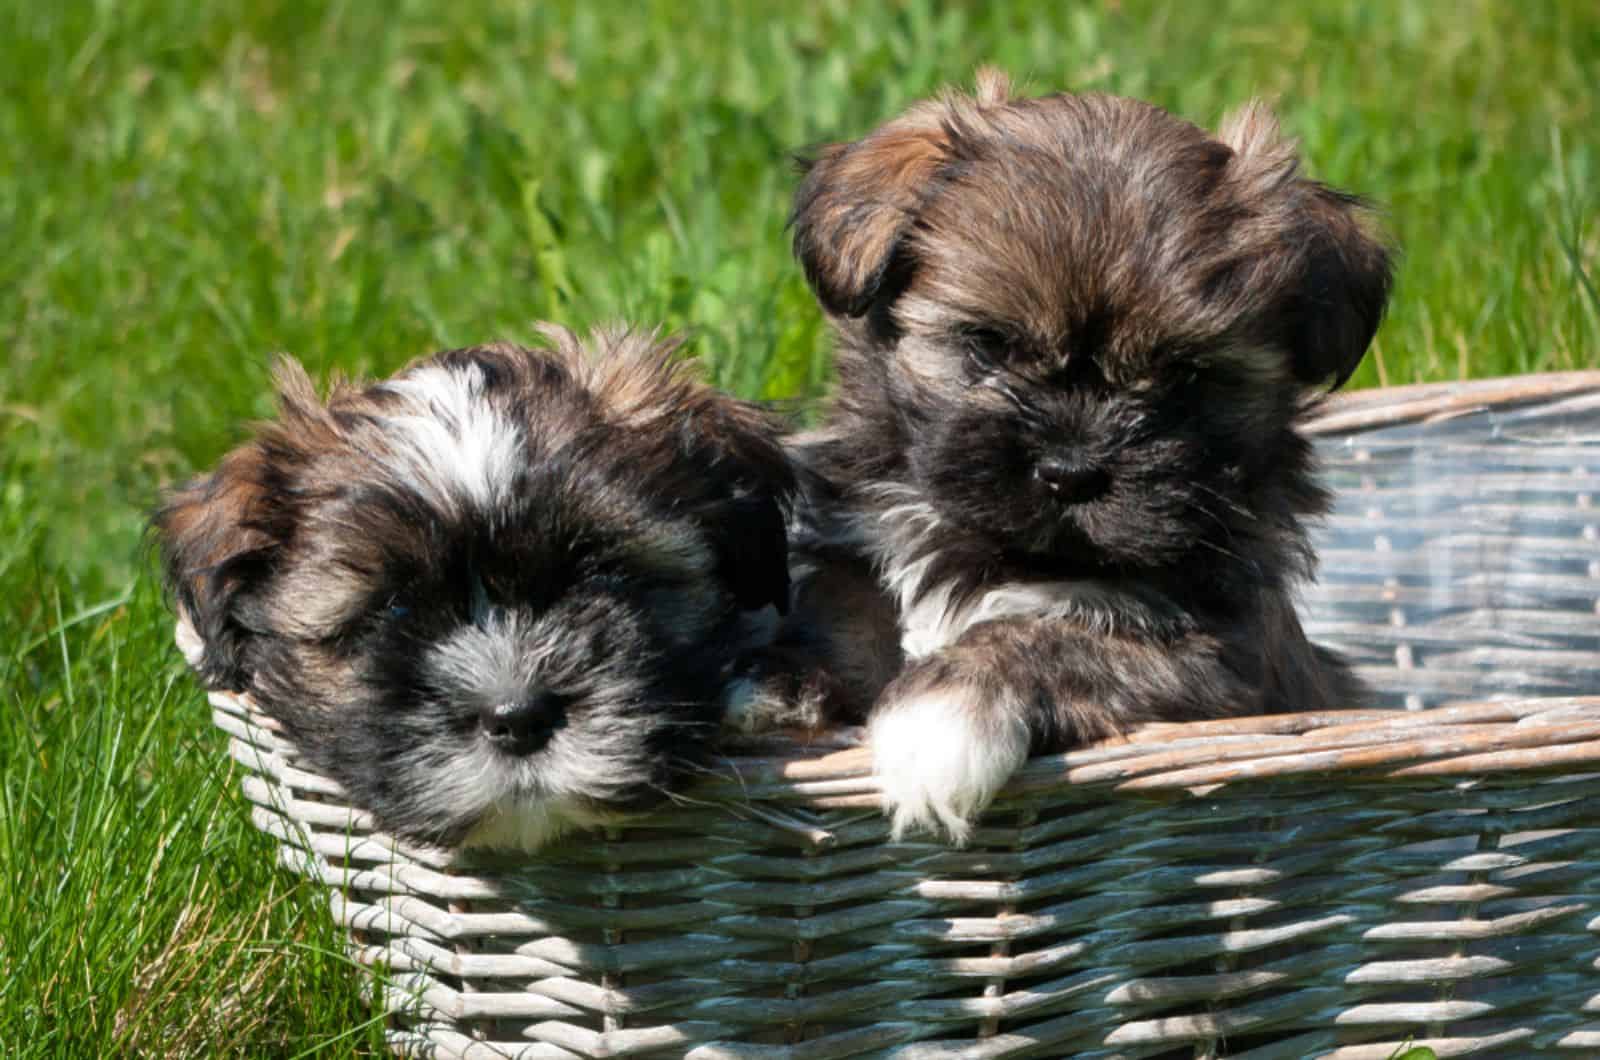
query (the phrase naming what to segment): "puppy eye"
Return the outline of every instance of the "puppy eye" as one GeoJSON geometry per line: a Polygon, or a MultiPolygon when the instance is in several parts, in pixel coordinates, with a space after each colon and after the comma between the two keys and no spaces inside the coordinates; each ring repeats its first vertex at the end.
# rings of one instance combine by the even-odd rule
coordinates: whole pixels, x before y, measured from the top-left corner
{"type": "Polygon", "coordinates": [[[1009,336],[994,327],[973,326],[962,330],[960,334],[968,365],[978,373],[987,374],[996,371],[1005,359],[1012,345],[1009,336]]]}
{"type": "Polygon", "coordinates": [[[409,618],[412,613],[412,605],[408,598],[395,596],[390,598],[386,606],[385,613],[390,620],[401,621],[409,618]]]}

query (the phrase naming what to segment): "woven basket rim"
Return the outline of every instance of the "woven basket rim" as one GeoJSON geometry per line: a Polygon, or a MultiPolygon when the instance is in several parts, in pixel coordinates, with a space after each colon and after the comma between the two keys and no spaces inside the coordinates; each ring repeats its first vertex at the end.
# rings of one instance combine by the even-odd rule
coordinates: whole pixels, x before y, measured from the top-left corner
{"type": "Polygon", "coordinates": [[[1306,434],[1317,435],[1364,431],[1421,422],[1431,422],[1490,409],[1504,409],[1530,403],[1600,391],[1600,371],[1585,370],[1440,383],[1421,383],[1342,393],[1331,397],[1301,425],[1306,434]]]}
{"type": "MultiPolygon", "coordinates": [[[[1269,715],[1179,723],[1151,723],[1122,736],[1066,752],[1034,756],[1001,792],[1001,799],[1053,788],[1102,789],[1116,793],[1213,792],[1230,784],[1338,776],[1345,780],[1435,782],[1500,773],[1600,770],[1600,694],[1466,703],[1422,711],[1359,710],[1269,715]]],[[[732,742],[685,794],[689,799],[784,802],[819,809],[880,806],[881,785],[873,774],[869,747],[841,745],[860,740],[858,730],[841,730],[815,738],[799,733],[732,742]]],[[[210,697],[217,724],[254,743],[275,745],[284,739],[276,722],[258,710],[247,694],[212,691],[210,697]],[[238,731],[240,721],[252,731],[238,731]]]]}

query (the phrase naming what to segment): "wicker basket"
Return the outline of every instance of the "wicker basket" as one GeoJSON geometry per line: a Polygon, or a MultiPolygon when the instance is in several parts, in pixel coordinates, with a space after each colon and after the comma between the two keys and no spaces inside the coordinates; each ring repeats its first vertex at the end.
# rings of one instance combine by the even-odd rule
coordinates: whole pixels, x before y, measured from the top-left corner
{"type": "Polygon", "coordinates": [[[1305,603],[1312,635],[1343,648],[1399,709],[1149,727],[1125,741],[1034,760],[994,807],[968,849],[889,842],[863,749],[786,746],[736,757],[680,805],[618,831],[565,843],[536,860],[448,862],[375,834],[330,781],[299,768],[294,752],[244,700],[212,696],[260,828],[277,839],[284,864],[325,884],[357,960],[372,967],[397,1053],[450,1057],[596,1058],[1079,1057],[1387,1058],[1408,1038],[1445,1056],[1600,1055],[1600,694],[1600,373],[1358,394],[1335,403],[1315,424],[1340,502],[1322,537],[1324,581],[1305,603]]]}

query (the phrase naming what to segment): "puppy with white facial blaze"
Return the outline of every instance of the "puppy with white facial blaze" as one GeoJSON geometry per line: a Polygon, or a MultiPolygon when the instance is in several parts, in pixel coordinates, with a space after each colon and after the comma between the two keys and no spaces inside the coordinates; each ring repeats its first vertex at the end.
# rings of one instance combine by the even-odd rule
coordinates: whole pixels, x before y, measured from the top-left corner
{"type": "MultiPolygon", "coordinates": [[[[804,471],[796,565],[881,594],[899,641],[873,661],[848,658],[884,636],[833,637],[822,656],[853,675],[897,671],[885,690],[855,688],[842,712],[864,712],[896,834],[927,826],[964,839],[973,819],[1027,756],[1115,735],[1143,722],[1356,705],[1361,689],[1342,662],[1306,641],[1291,596],[1315,565],[1303,521],[1326,510],[1310,447],[1295,425],[1321,394],[1350,377],[1376,331],[1390,290],[1390,257],[1358,199],[1306,178],[1266,108],[1252,103],[1212,135],[1147,103],[1093,94],[1014,98],[1003,76],[984,71],[974,97],[952,94],[920,104],[858,141],[825,147],[808,166],[792,214],[796,254],[837,335],[838,384],[823,426],[790,444],[804,471]]],[[[819,630],[859,619],[827,612],[838,586],[821,593],[802,581],[796,607],[819,630]]]]}
{"type": "Polygon", "coordinates": [[[441,353],[373,386],[339,386],[324,402],[298,365],[286,359],[278,371],[280,415],[208,473],[173,493],[154,518],[168,584],[182,619],[199,635],[198,672],[211,687],[243,692],[280,724],[311,764],[333,778],[387,831],[422,844],[536,847],[567,829],[648,807],[701,765],[754,653],[767,646],[789,596],[784,520],[795,481],[770,417],[699,382],[674,357],[676,342],[622,332],[598,332],[586,345],[565,329],[546,327],[550,349],[484,346],[441,353]]]}

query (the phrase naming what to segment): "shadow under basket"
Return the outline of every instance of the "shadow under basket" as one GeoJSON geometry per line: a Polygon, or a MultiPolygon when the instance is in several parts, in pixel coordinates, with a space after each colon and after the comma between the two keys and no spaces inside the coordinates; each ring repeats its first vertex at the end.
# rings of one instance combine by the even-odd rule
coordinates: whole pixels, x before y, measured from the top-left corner
{"type": "Polygon", "coordinates": [[[1033,760],[998,801],[967,848],[889,840],[865,750],[774,745],[737,752],[684,802],[615,830],[578,836],[534,857],[450,859],[382,837],[240,697],[212,695],[259,828],[276,838],[282,863],[328,887],[332,910],[387,1011],[394,1051],[416,1056],[557,1058],[1121,1057],[1386,1060],[1408,1039],[1442,1056],[1600,1056],[1600,476],[1600,372],[1357,393],[1329,404],[1313,424],[1338,506],[1319,534],[1323,579],[1303,601],[1308,631],[1352,658],[1389,708],[1146,727],[1127,740],[1033,760]]]}

